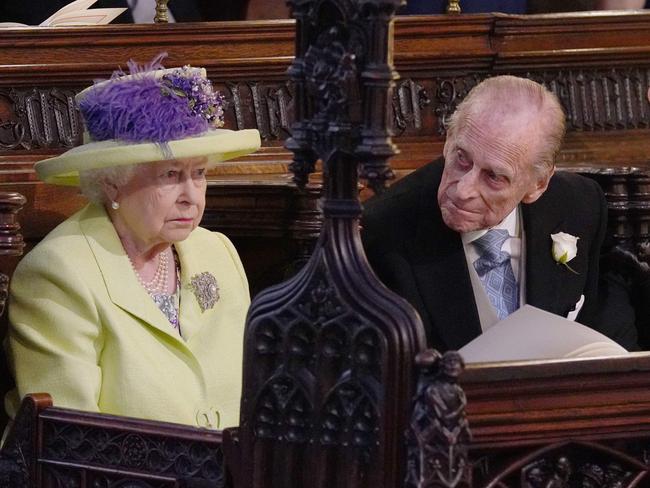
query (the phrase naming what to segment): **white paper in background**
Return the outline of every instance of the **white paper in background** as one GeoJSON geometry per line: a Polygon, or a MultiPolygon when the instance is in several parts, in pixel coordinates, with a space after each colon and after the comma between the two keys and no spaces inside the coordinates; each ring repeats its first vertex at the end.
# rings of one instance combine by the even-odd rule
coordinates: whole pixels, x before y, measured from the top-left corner
{"type": "Polygon", "coordinates": [[[580,324],[529,305],[525,305],[504,319],[495,324],[482,334],[459,350],[466,363],[528,360],[617,356],[629,354],[624,348],[599,332],[580,324]]]}
{"type": "Polygon", "coordinates": [[[125,8],[99,8],[80,11],[67,12],[52,19],[48,25],[54,27],[58,26],[93,25],[104,25],[108,24],[126,10],[125,8]]]}
{"type": "Polygon", "coordinates": [[[64,6],[58,10],[48,18],[39,25],[46,26],[50,25],[51,21],[60,15],[76,11],[81,11],[86,10],[94,4],[98,0],[75,0],[64,6]]]}
{"type": "MultiPolygon", "coordinates": [[[[122,13],[128,9],[124,8],[112,8],[88,9],[98,0],[75,0],[57,11],[39,25],[41,27],[99,25],[104,25],[111,22],[122,13]]],[[[0,24],[0,28],[7,28],[28,27],[27,25],[13,22],[4,22],[0,24]]]]}

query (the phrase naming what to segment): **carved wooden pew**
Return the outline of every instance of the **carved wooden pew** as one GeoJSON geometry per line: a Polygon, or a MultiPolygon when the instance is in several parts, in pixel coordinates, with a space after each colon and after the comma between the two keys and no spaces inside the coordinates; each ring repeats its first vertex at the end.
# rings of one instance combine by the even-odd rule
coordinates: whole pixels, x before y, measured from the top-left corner
{"type": "Polygon", "coordinates": [[[467,396],[467,414],[473,438],[470,452],[475,486],[505,487],[570,486],[624,487],[650,486],[650,466],[647,461],[650,448],[650,363],[646,355],[638,353],[626,358],[593,359],[481,365],[469,365],[459,381],[467,396]]]}
{"type": "Polygon", "coordinates": [[[223,487],[227,477],[223,461],[222,432],[168,423],[91,413],[53,407],[51,397],[45,393],[26,396],[0,454],[0,486],[9,488],[28,487],[64,487],[91,488],[122,486],[180,488],[223,487]]]}

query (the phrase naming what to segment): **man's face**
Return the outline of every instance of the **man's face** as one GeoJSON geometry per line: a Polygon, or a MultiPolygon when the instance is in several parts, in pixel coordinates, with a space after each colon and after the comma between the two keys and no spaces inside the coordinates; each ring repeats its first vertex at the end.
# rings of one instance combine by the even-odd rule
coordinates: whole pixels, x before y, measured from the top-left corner
{"type": "Polygon", "coordinates": [[[448,137],[444,150],[445,165],[438,193],[438,201],[445,224],[454,231],[466,232],[488,228],[498,224],[521,202],[532,203],[546,190],[550,176],[540,177],[533,168],[532,159],[536,153],[533,146],[539,137],[533,124],[528,124],[528,120],[512,120],[507,123],[476,122],[470,117],[455,135],[448,137]]]}

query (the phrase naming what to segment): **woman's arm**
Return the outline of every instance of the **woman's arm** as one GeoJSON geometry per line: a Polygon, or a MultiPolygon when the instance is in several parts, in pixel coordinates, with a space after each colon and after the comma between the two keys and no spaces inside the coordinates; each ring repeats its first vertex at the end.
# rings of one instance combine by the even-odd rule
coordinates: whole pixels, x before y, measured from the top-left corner
{"type": "Polygon", "coordinates": [[[9,311],[10,326],[5,344],[8,361],[16,382],[16,391],[10,393],[7,404],[10,416],[14,414],[22,397],[28,393],[45,392],[53,396],[54,405],[90,411],[97,411],[101,384],[101,371],[98,364],[102,340],[101,329],[94,301],[82,278],[83,268],[71,266],[60,252],[48,252],[49,246],[36,249],[24,258],[12,278],[9,311]]]}

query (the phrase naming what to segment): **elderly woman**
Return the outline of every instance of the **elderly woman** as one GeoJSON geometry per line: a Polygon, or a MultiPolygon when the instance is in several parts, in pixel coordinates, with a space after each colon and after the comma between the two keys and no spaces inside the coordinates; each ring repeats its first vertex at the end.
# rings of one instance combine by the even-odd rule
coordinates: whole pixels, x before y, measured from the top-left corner
{"type": "Polygon", "coordinates": [[[6,346],[10,365],[15,373],[16,387],[5,400],[9,416],[13,416],[24,394],[42,391],[50,393],[56,405],[70,408],[217,428],[238,424],[244,323],[249,301],[247,280],[236,250],[225,236],[198,227],[205,207],[206,170],[214,163],[255,151],[261,144],[256,130],[233,131],[214,129],[223,124],[222,96],[214,92],[202,69],[186,67],[166,71],[156,62],[142,69],[130,63],[131,75],[120,73],[79,93],[78,102],[91,141],[36,166],[40,178],[49,183],[79,184],[91,203],[58,226],[22,260],[12,279],[10,305],[10,327],[6,346]]]}

